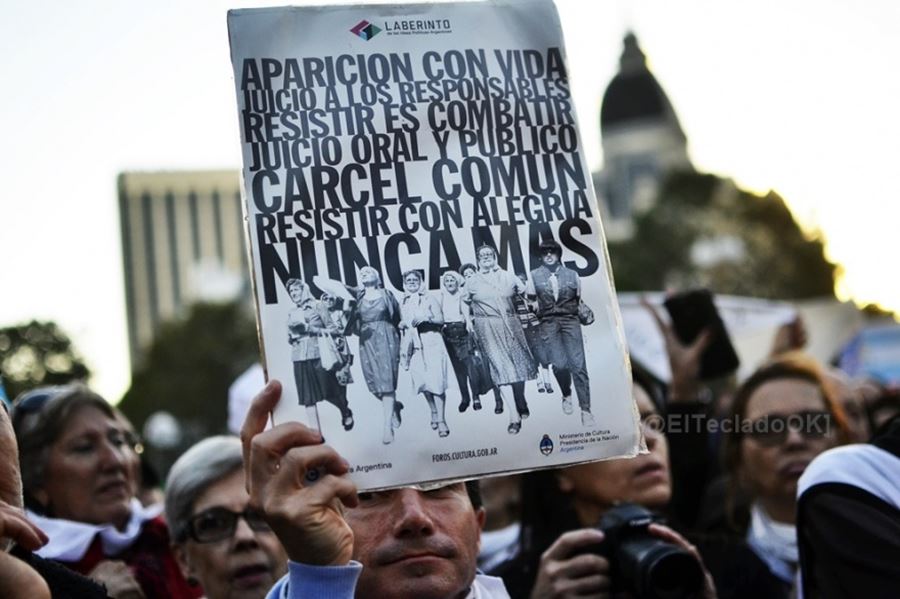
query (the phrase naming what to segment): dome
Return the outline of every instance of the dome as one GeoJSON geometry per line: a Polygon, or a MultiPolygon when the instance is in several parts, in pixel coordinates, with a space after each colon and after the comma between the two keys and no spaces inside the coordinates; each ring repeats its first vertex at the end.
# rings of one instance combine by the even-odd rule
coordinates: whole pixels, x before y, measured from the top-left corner
{"type": "Polygon", "coordinates": [[[671,120],[680,132],[680,126],[669,101],[664,91],[646,65],[646,57],[638,45],[636,36],[629,32],[624,39],[624,48],[620,61],[620,70],[607,87],[602,100],[600,116],[601,131],[608,128],[634,121],[650,119],[661,120],[671,120]]]}

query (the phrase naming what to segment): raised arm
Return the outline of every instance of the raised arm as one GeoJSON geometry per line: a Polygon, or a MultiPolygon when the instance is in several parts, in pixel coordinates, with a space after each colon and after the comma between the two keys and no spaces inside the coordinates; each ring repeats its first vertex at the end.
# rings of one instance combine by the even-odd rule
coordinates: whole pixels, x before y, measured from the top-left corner
{"type": "Polygon", "coordinates": [[[246,479],[252,504],[263,511],[266,520],[285,548],[288,556],[292,561],[315,566],[346,565],[350,560],[353,549],[353,533],[343,518],[341,505],[355,507],[358,502],[355,485],[347,478],[348,464],[335,450],[326,445],[318,432],[297,422],[282,423],[265,432],[265,427],[281,395],[281,384],[277,381],[271,381],[253,400],[241,431],[246,479]]]}

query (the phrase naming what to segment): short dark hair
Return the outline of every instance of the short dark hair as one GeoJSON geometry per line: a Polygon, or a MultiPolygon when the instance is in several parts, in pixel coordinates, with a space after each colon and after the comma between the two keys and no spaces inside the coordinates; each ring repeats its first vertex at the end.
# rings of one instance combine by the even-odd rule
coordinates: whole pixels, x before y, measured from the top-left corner
{"type": "Polygon", "coordinates": [[[466,490],[473,507],[476,511],[482,507],[483,503],[480,491],[480,483],[478,479],[465,481],[466,490]]]}
{"type": "Polygon", "coordinates": [[[500,257],[496,248],[487,244],[483,244],[476,249],[476,257],[478,257],[483,250],[486,249],[490,250],[496,259],[500,257]]]}
{"type": "Polygon", "coordinates": [[[559,259],[562,255],[562,248],[559,243],[552,239],[541,242],[539,246],[539,252],[542,254],[548,250],[552,250],[556,254],[559,259]]]}

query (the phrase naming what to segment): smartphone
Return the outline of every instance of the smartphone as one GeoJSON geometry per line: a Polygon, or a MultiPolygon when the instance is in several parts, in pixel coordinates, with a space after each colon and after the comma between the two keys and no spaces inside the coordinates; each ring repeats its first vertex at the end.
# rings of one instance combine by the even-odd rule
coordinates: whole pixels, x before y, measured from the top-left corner
{"type": "Polygon", "coordinates": [[[663,303],[670,316],[674,331],[682,343],[691,344],[703,330],[708,329],[712,332],[713,338],[702,355],[699,376],[701,380],[715,379],[736,371],[739,366],[739,359],[713,301],[713,294],[707,289],[692,289],[669,296],[663,303]]]}

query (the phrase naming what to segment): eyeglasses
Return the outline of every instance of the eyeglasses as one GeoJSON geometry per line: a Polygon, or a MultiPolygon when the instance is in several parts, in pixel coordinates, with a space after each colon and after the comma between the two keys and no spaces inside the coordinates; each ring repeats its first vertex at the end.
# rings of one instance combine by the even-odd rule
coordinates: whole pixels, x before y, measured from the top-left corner
{"type": "Polygon", "coordinates": [[[73,387],[65,385],[51,386],[37,388],[24,393],[16,399],[13,405],[12,416],[13,427],[18,431],[20,428],[20,424],[29,414],[36,414],[42,411],[50,401],[70,391],[73,387]]]}
{"type": "Polygon", "coordinates": [[[787,415],[775,414],[760,418],[750,423],[747,435],[760,445],[766,447],[773,447],[783,444],[787,439],[790,430],[798,431],[806,440],[820,439],[828,435],[831,430],[831,414],[826,411],[804,411],[787,415]]]}
{"type": "Polygon", "coordinates": [[[263,518],[262,512],[249,508],[237,513],[222,507],[214,507],[197,514],[188,520],[188,535],[199,543],[208,543],[220,541],[232,537],[235,531],[238,518],[243,518],[249,527],[256,532],[271,532],[270,528],[263,518]]]}

